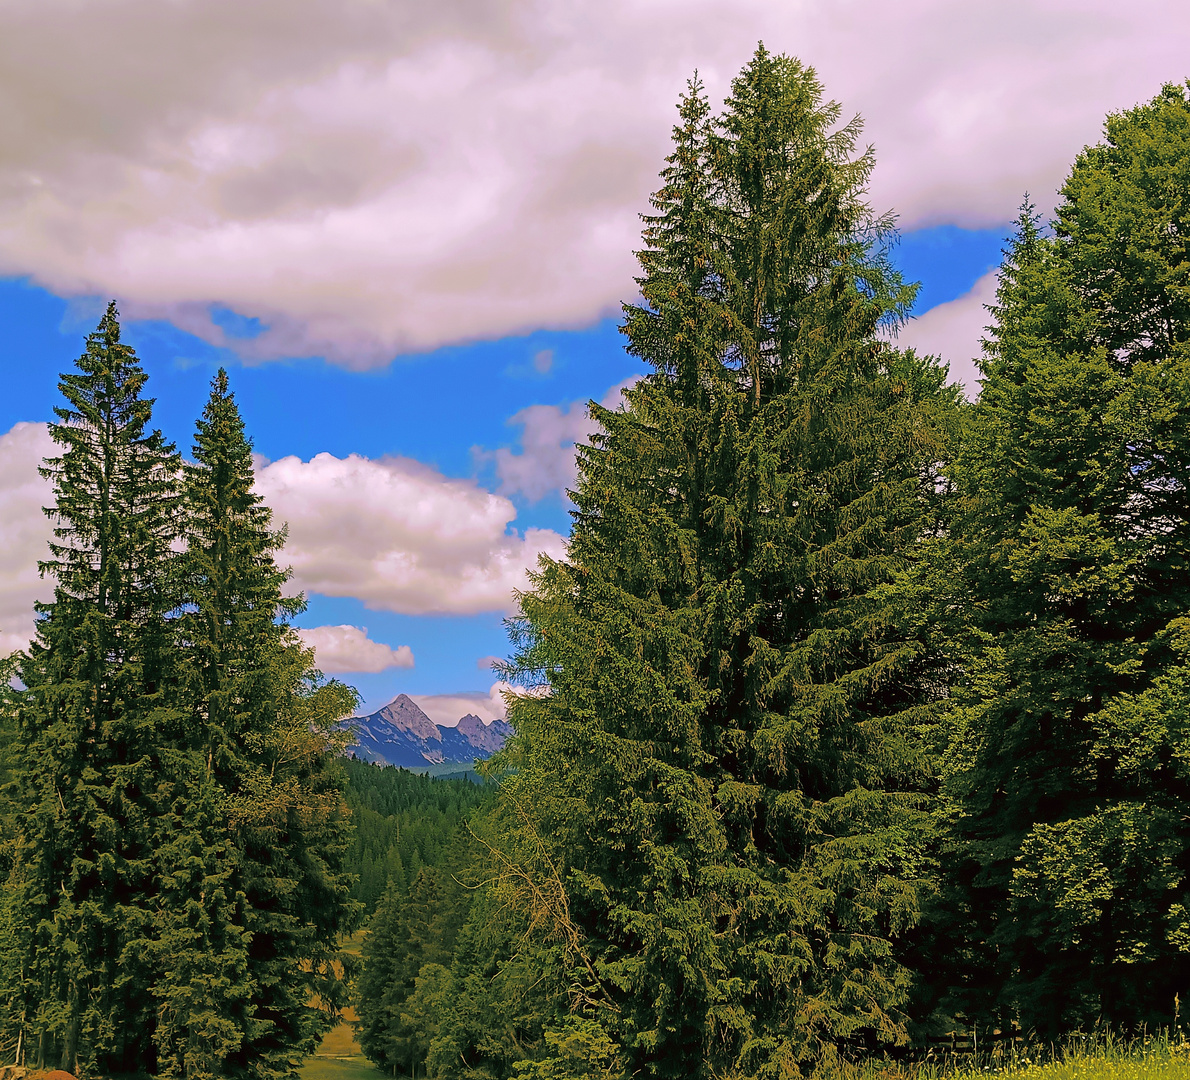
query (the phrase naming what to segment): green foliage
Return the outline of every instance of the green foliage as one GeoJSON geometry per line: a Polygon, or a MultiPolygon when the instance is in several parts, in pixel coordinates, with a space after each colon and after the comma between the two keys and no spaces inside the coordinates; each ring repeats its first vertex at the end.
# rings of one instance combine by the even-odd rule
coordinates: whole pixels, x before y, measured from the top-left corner
{"type": "Polygon", "coordinates": [[[893,942],[914,922],[930,873],[930,741],[940,662],[913,633],[891,587],[933,519],[936,467],[956,400],[941,368],[888,347],[879,328],[897,321],[913,297],[888,264],[889,224],[871,218],[862,196],[873,158],[854,152],[857,123],[837,128],[838,106],[824,103],[814,72],[761,50],[736,80],[722,116],[713,119],[697,83],[686,98],[641,255],[643,306],[624,309],[629,349],[654,369],[627,394],[627,411],[591,410],[605,432],[581,451],[574,529],[566,562],[546,562],[521,602],[514,675],[549,692],[520,697],[510,711],[518,733],[502,788],[507,815],[519,823],[509,887],[531,924],[564,946],[575,1008],[609,1028],[633,1074],[688,1077],[739,1068],[751,1076],[781,1075],[838,1048],[902,1041],[908,972],[896,961],[893,942]]]}
{"type": "Polygon", "coordinates": [[[1182,809],[1190,792],[1185,766],[1184,617],[1190,607],[1190,309],[1186,308],[1190,105],[1183,90],[1168,86],[1153,102],[1108,119],[1105,142],[1081,153],[1065,185],[1050,237],[1026,205],[1002,269],[980,399],[954,470],[958,500],[951,551],[937,586],[964,673],[954,679],[956,703],[948,785],[959,809],[951,906],[972,929],[970,991],[962,998],[968,1011],[1018,1010],[1024,1024],[1052,1036],[1079,1024],[1162,1022],[1190,974],[1178,935],[1190,861],[1190,839],[1182,809]]]}
{"type": "Polygon", "coordinates": [[[470,843],[459,829],[465,818],[492,801],[493,789],[462,780],[441,780],[400,768],[384,767],[349,758],[345,763],[347,782],[346,800],[352,812],[352,837],[345,858],[345,868],[357,879],[351,893],[371,915],[390,881],[396,885],[401,894],[407,894],[421,867],[453,864],[452,847],[470,843]]]}
{"type": "Polygon", "coordinates": [[[547,1029],[543,1035],[549,1054],[541,1060],[518,1063],[515,1075],[519,1080],[582,1080],[589,1077],[593,1080],[615,1080],[625,1075],[618,1045],[597,1022],[591,1019],[568,1016],[560,1029],[547,1029]]]}
{"type": "Polygon", "coordinates": [[[341,865],[348,820],[336,758],[347,740],[339,724],[357,701],[353,690],[322,678],[284,619],[301,607],[279,593],[285,577],[272,561],[280,540],[252,488],[250,447],[221,370],[198,428],[193,463],[181,471],[177,456],[149,426],[152,402],[141,397],[145,379],[110,307],[62,389],[67,401],[50,431],[64,451],[42,470],[55,484],[55,540],[42,570],[55,579],[54,601],[40,607],[36,641],[14,662],[21,689],[5,689],[4,720],[15,728],[3,828],[7,869],[0,942],[9,975],[1,988],[8,1036],[15,1026],[23,1059],[80,1073],[147,1073],[190,1077],[291,1075],[332,1019],[344,993],[334,972],[338,938],[355,914],[341,865]]]}
{"type": "Polygon", "coordinates": [[[30,1060],[75,1071],[81,1061],[94,1070],[131,1071],[153,1062],[152,967],[155,793],[160,776],[168,773],[158,732],[176,729],[178,715],[167,691],[178,675],[166,616],[176,606],[170,549],[178,519],[177,455],[149,425],[152,401],[141,396],[146,377],[130,348],[121,343],[114,304],[87,340],[77,371],[63,376],[59,386],[66,400],[49,431],[63,454],[47,461],[43,473],[55,484],[54,541],[41,571],[55,579],[54,601],[40,606],[36,640],[18,661],[17,673],[26,690],[16,696],[17,758],[31,767],[20,769],[18,802],[24,818],[14,873],[26,919],[25,998],[23,1004],[30,1060]]]}
{"type": "MultiPolygon", "coordinates": [[[[379,1064],[392,1067],[424,1061],[430,1040],[422,1024],[412,1019],[408,1011],[411,997],[430,992],[423,987],[423,978],[430,978],[434,994],[439,991],[462,919],[460,889],[444,887],[443,876],[435,869],[420,870],[407,897],[391,884],[370,924],[363,951],[364,967],[359,983],[360,1044],[366,1054],[379,1064]]],[[[426,1006],[414,1009],[413,1016],[421,1018],[426,1006]]]]}

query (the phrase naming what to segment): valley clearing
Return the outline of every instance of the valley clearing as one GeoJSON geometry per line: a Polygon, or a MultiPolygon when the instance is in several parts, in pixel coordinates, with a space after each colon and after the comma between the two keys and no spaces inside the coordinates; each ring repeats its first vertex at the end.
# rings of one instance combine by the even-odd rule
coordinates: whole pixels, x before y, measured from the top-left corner
{"type": "Polygon", "coordinates": [[[327,1034],[314,1053],[303,1065],[300,1075],[303,1080],[376,1080],[382,1075],[375,1065],[364,1056],[355,1036],[351,1021],[355,1019],[353,1010],[347,1009],[347,1018],[327,1034]]]}

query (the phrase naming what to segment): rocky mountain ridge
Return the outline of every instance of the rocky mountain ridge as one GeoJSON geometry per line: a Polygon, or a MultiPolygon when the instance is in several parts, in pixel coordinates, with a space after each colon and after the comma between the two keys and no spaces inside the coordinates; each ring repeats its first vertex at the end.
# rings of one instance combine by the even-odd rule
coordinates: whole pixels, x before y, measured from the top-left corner
{"type": "Polygon", "coordinates": [[[350,722],[357,732],[358,742],[351,750],[360,759],[409,768],[416,768],[450,762],[471,765],[476,759],[485,760],[501,748],[512,731],[511,725],[499,720],[488,724],[474,714],[464,715],[455,727],[440,726],[432,722],[408,695],[402,694],[376,713],[352,718],[350,722]]]}

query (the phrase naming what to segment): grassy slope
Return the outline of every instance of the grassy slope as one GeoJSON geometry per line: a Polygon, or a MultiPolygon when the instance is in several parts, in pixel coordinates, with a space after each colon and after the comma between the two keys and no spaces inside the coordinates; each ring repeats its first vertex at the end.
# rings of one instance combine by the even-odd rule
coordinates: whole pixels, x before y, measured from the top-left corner
{"type": "MultiPolygon", "coordinates": [[[[304,1064],[301,1071],[302,1080],[378,1080],[382,1075],[370,1061],[365,1058],[356,1039],[352,1022],[357,1018],[354,1009],[350,1007],[344,1010],[344,1020],[326,1035],[315,1052],[304,1064]]],[[[364,931],[359,931],[343,944],[344,951],[359,957],[364,931]]]]}

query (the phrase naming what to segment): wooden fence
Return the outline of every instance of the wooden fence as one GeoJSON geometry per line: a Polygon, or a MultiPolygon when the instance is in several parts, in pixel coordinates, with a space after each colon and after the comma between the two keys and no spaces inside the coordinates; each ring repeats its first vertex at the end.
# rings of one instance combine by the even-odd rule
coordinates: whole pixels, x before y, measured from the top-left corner
{"type": "Polygon", "coordinates": [[[1025,1040],[1022,1030],[1014,1028],[1007,1031],[996,1030],[963,1032],[955,1031],[942,1035],[924,1037],[894,1053],[894,1057],[916,1061],[948,1057],[1000,1052],[1005,1053],[1024,1046],[1025,1040]]]}

